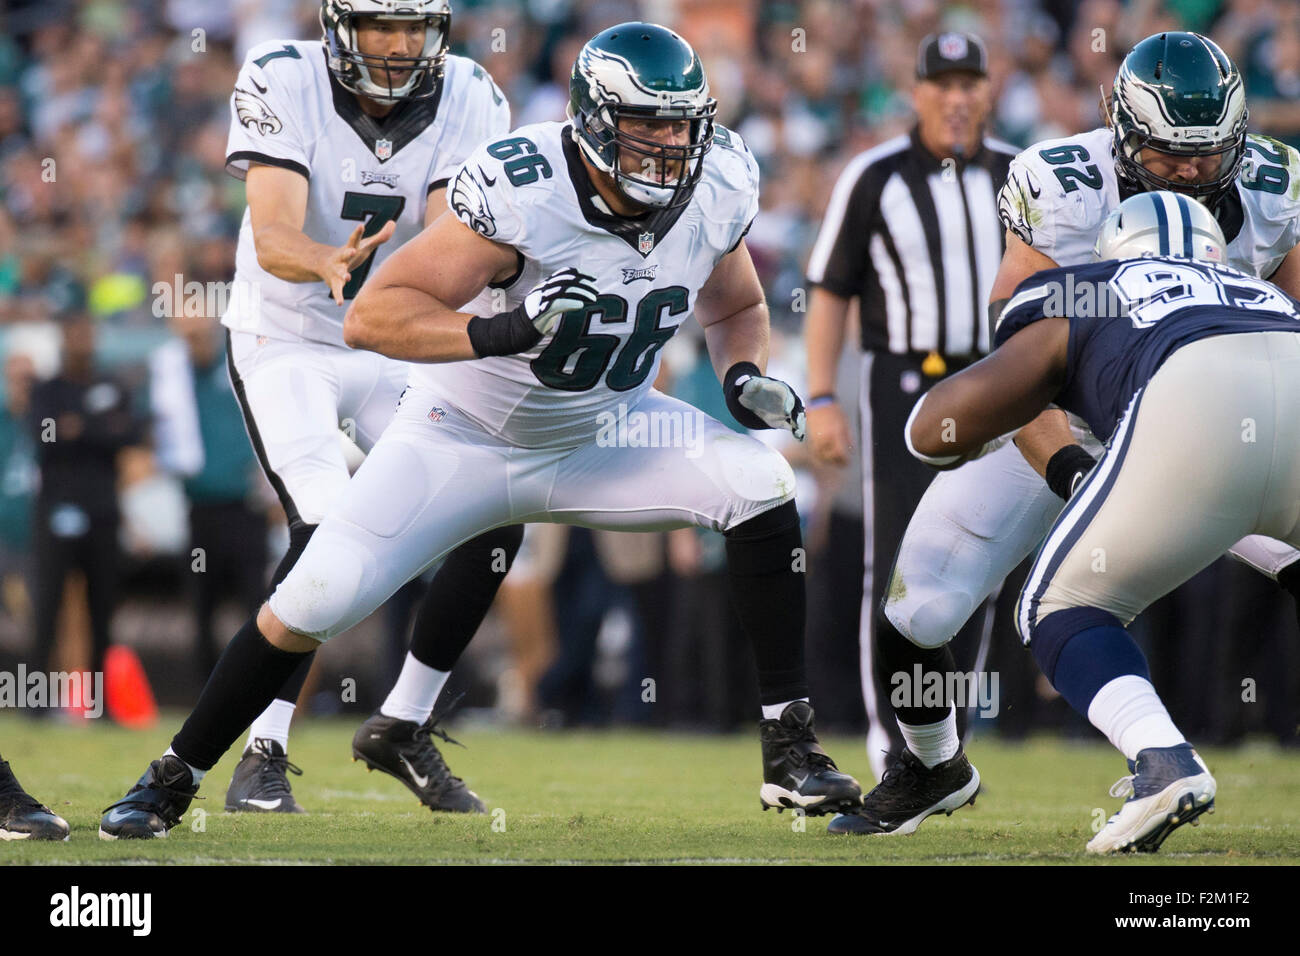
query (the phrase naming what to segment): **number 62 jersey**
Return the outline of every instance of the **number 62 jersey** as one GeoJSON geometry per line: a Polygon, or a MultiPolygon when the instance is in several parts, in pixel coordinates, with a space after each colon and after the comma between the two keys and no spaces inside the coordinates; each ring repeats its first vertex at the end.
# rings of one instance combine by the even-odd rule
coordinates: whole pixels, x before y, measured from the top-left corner
{"type": "MultiPolygon", "coordinates": [[[[1037,143],[1020,153],[1012,162],[999,199],[999,215],[1006,228],[1061,267],[1092,262],[1092,251],[1103,220],[1121,201],[1112,148],[1112,131],[1102,128],[1074,136],[1037,143]]],[[[1228,265],[1257,277],[1269,278],[1300,240],[1300,152],[1271,138],[1250,134],[1246,140],[1246,153],[1235,188],[1227,193],[1215,213],[1227,240],[1228,265]]]]}
{"type": "Polygon", "coordinates": [[[699,291],[722,258],[738,246],[758,210],[758,167],[738,135],[718,126],[693,195],[686,205],[638,219],[614,216],[592,188],[568,123],[543,123],[516,129],[509,137],[481,146],[455,174],[447,193],[447,204],[463,223],[490,240],[515,248],[519,269],[500,289],[487,288],[461,310],[483,316],[514,309],[541,279],[564,267],[575,267],[593,276],[599,296],[594,306],[565,313],[552,331],[527,353],[462,362],[412,365],[409,382],[437,393],[488,432],[515,446],[532,448],[576,446],[595,439],[603,413],[617,415],[620,404],[630,410],[652,386],[660,363],[660,350],[691,315],[699,291]]]}
{"type": "Polygon", "coordinates": [[[227,171],[243,180],[251,164],[262,164],[295,170],[309,180],[304,233],[315,242],[340,247],[359,224],[367,237],[396,220],[395,234],[356,270],[343,290],[344,305],[336,305],[324,281],[289,282],[274,276],[259,266],[248,210],[244,215],[237,246],[235,283],[222,321],[228,328],[282,340],[305,340],[343,347],[342,321],[349,303],[374,267],[423,228],[428,193],[441,186],[479,143],[509,131],[509,106],[489,75],[471,59],[447,55],[442,88],[436,96],[400,103],[380,120],[363,112],[356,96],[340,86],[328,69],[321,42],[271,41],[252,48],[240,71],[231,100],[231,124],[227,148],[227,171]]]}

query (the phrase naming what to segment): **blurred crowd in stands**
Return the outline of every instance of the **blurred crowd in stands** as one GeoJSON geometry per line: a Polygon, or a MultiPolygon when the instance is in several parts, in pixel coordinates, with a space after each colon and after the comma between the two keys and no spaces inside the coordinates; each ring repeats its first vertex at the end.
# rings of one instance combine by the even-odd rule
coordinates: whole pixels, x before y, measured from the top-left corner
{"type": "MultiPolygon", "coordinates": [[[[217,596],[227,592],[239,618],[256,605],[279,546],[283,517],[263,484],[228,388],[214,303],[188,290],[231,280],[244,186],[223,170],[233,80],[247,48],[270,38],[319,38],[318,4],[309,0],[7,0],[0,14],[0,335],[4,406],[0,411],[0,657],[83,667],[102,653],[113,607],[112,638],[128,644],[164,626],[173,665],[148,661],[162,702],[188,706],[228,630],[213,625],[217,596]],[[69,389],[105,389],[104,413],[118,416],[113,435],[52,413],[77,456],[54,461],[35,413],[69,389]],[[41,481],[81,480],[89,500],[81,516],[41,513],[41,481]],[[194,556],[190,536],[203,525],[226,529],[230,554],[194,556]],[[68,548],[83,522],[103,528],[97,548],[68,548]],[[61,589],[64,570],[80,567],[85,584],[61,589]],[[68,357],[88,349],[94,361],[80,367],[68,357]]],[[[453,49],[483,63],[510,99],[515,125],[563,118],[569,69],[583,40],[614,22],[642,18],[666,22],[696,44],[719,104],[718,121],[741,133],[763,168],[762,211],[747,239],[772,305],[774,373],[798,385],[803,376],[800,331],[806,259],[835,178],[852,155],[910,128],[914,54],[920,37],[942,27],[976,32],[987,41],[996,107],[993,133],[1019,146],[1099,126],[1098,101],[1132,43],[1164,28],[1206,31],[1231,55],[1244,76],[1252,128],[1300,147],[1300,6],[1292,0],[980,0],[950,4],[929,0],[453,0],[453,49]]],[[[485,645],[459,680],[475,703],[513,720],[582,724],[628,721],[697,729],[728,729],[756,719],[757,703],[748,650],[728,607],[720,536],[690,530],[658,535],[619,535],[537,526],[503,591],[485,645]]],[[[1201,740],[1231,740],[1254,730],[1295,744],[1299,641],[1287,600],[1234,566],[1217,565],[1203,574],[1204,607],[1158,606],[1151,615],[1170,636],[1150,648],[1181,726],[1201,740]],[[1233,703],[1252,674],[1267,705],[1248,720],[1233,703]],[[1275,633],[1279,657],[1263,663],[1250,658],[1256,636],[1275,633]],[[1219,600],[1229,580],[1236,598],[1219,600]]],[[[801,472],[800,508],[808,523],[811,673],[821,723],[849,731],[863,720],[856,648],[862,553],[832,560],[819,551],[828,520],[862,521],[858,476],[815,470],[800,447],[782,445],[801,472]]],[[[1070,721],[1010,635],[1001,635],[993,662],[1003,677],[999,732],[1016,735],[1070,721]]],[[[729,421],[699,337],[679,336],[666,352],[662,387],[729,421]]],[[[381,693],[400,662],[408,609],[399,596],[376,627],[382,647],[370,685],[381,693]]]]}

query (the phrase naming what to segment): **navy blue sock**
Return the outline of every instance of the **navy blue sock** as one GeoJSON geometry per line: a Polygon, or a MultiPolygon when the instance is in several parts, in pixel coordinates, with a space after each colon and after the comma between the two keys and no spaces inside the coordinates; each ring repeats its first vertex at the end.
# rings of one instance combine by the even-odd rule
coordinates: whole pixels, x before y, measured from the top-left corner
{"type": "Polygon", "coordinates": [[[1149,680],[1147,663],[1141,651],[1128,633],[1113,616],[1094,608],[1079,608],[1056,612],[1043,619],[1035,630],[1031,647],[1045,675],[1055,688],[1077,712],[1086,717],[1089,706],[1099,690],[1115,678],[1133,674],[1149,680]]]}

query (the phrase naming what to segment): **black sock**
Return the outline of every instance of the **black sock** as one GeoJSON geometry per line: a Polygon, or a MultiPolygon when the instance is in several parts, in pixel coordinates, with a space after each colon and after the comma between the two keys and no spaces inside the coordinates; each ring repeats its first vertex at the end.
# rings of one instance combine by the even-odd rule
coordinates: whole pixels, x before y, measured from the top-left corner
{"type": "Polygon", "coordinates": [[[411,654],[420,662],[439,671],[450,671],[478,629],[491,606],[501,583],[512,564],[523,537],[523,525],[509,525],[489,531],[463,543],[449,554],[430,583],[417,612],[410,647],[411,654]]]}
{"type": "Polygon", "coordinates": [[[1292,595],[1298,620],[1300,622],[1300,560],[1297,560],[1278,573],[1277,578],[1278,584],[1292,595]]]}
{"type": "MultiPolygon", "coordinates": [[[[291,523],[289,547],[272,575],[268,597],[285,578],[305,549],[311,537],[318,525],[304,523],[299,520],[291,523]]],[[[296,705],[297,701],[311,668],[315,651],[306,654],[301,662],[276,693],[276,698],[296,705]]]]}
{"type": "Polygon", "coordinates": [[[310,653],[292,653],[275,647],[258,631],[255,614],[240,630],[222,653],[194,709],[172,741],[172,749],[182,759],[200,770],[209,770],[271,702],[279,688],[310,653]]]}
{"type": "Polygon", "coordinates": [[[890,704],[897,719],[909,725],[933,724],[946,719],[952,710],[946,675],[957,670],[950,642],[936,648],[922,648],[901,635],[884,614],[878,611],[875,618],[874,655],[877,680],[890,690],[890,704]],[[939,706],[920,706],[922,690],[934,680],[931,673],[937,673],[943,692],[943,704],[939,706]],[[921,666],[921,683],[916,680],[916,667],[921,666]],[[900,682],[893,677],[898,673],[907,678],[900,682]]]}
{"type": "Polygon", "coordinates": [[[804,659],[804,634],[806,607],[805,580],[800,561],[802,541],[796,505],[791,501],[753,518],[724,533],[731,598],[741,624],[752,645],[757,668],[761,704],[769,705],[809,696],[804,659]]]}

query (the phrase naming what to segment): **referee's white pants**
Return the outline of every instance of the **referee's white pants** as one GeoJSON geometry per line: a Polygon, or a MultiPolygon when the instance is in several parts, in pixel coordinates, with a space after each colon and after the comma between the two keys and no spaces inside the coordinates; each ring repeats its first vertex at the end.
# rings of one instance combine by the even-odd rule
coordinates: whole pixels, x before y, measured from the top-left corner
{"type": "Polygon", "coordinates": [[[679,417],[684,440],[673,447],[643,447],[630,438],[622,444],[593,442],[573,448],[520,449],[488,433],[431,390],[412,386],[404,394],[394,419],[345,490],[336,508],[321,523],[298,562],[270,599],[271,611],[289,630],[324,641],[360,622],[403,584],[464,541],[496,526],[531,522],[554,522],[617,530],[658,530],[695,525],[723,532],[794,498],[795,478],[782,456],[751,436],[736,433],[692,406],[652,390],[628,413],[679,417]]]}
{"type": "Polygon", "coordinates": [[[393,416],[410,366],[376,353],[304,341],[283,341],[232,330],[229,343],[232,382],[242,406],[252,444],[291,521],[296,515],[306,524],[319,524],[337,502],[349,480],[349,469],[340,433],[341,428],[363,452],[369,452],[393,416]]]}
{"type": "Polygon", "coordinates": [[[1056,611],[1084,607],[1103,609],[1126,625],[1150,604],[1217,559],[1243,535],[1257,532],[1300,547],[1300,380],[1300,333],[1282,331],[1228,335],[1201,340],[1177,350],[1136,396],[1116,430],[1107,453],[1063,511],[1040,551],[1019,600],[1017,619],[1022,637],[1028,642],[1041,621],[1056,611]]]}

